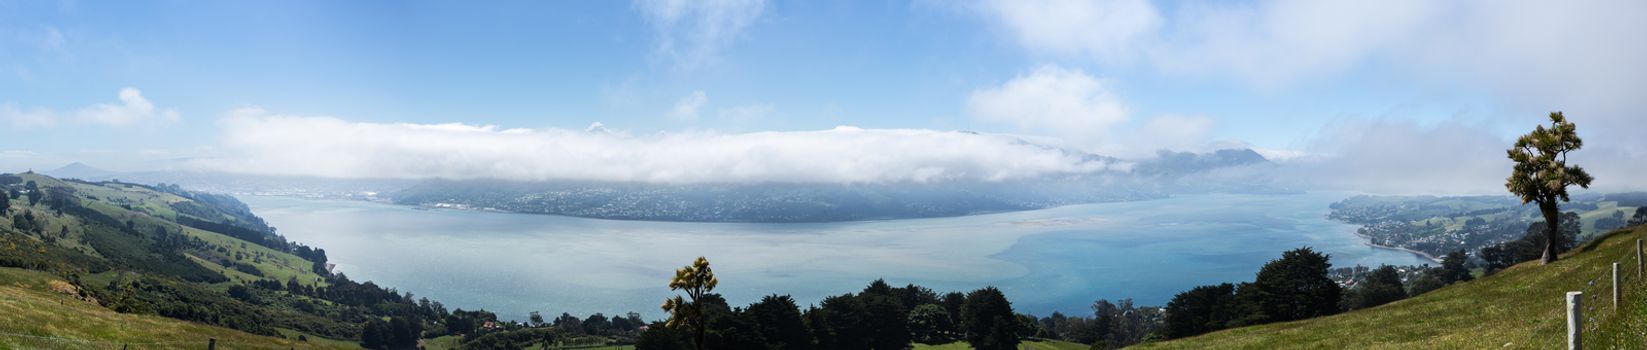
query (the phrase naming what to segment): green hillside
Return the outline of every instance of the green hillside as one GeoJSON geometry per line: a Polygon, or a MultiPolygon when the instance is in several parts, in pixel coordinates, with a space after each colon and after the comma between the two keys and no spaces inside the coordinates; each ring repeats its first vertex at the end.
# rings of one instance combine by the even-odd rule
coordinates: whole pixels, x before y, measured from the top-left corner
{"type": "Polygon", "coordinates": [[[0,268],[0,349],[118,349],[125,345],[135,349],[204,349],[210,339],[216,338],[219,349],[314,349],[347,348],[315,341],[302,341],[255,335],[234,330],[150,315],[117,313],[76,294],[73,285],[49,273],[11,268],[0,268]]]}
{"type": "Polygon", "coordinates": [[[1328,349],[1358,348],[1387,349],[1438,348],[1459,349],[1549,349],[1565,347],[1566,326],[1564,296],[1567,291],[1584,291],[1586,333],[1584,340],[1586,347],[1603,349],[1638,348],[1647,341],[1647,285],[1636,274],[1635,241],[1647,238],[1647,227],[1639,226],[1610,233],[1568,254],[1550,266],[1528,261],[1491,276],[1455,284],[1418,296],[1377,307],[1320,318],[1231,329],[1170,341],[1140,344],[1140,349],[1178,349],[1235,348],[1258,349],[1293,348],[1328,349]],[[1610,271],[1612,262],[1620,262],[1622,299],[1617,311],[1611,306],[1610,271]]]}
{"type": "MultiPolygon", "coordinates": [[[[324,279],[313,271],[312,263],[298,256],[216,232],[180,224],[184,220],[230,223],[258,220],[256,224],[223,225],[227,227],[259,226],[262,222],[248,213],[238,216],[225,210],[147,186],[108,182],[95,183],[61,180],[38,174],[16,174],[22,183],[33,182],[44,191],[55,189],[72,193],[82,207],[92,210],[129,227],[156,227],[182,233],[187,237],[202,240],[205,244],[182,253],[200,266],[226,276],[232,281],[245,282],[260,279],[272,279],[283,282],[293,278],[304,284],[323,283],[324,279]],[[250,265],[261,277],[247,273],[253,269],[231,267],[236,263],[250,265]],[[179,213],[176,208],[190,208],[194,213],[179,213]]],[[[32,238],[93,257],[113,260],[118,257],[106,256],[112,251],[122,251],[117,246],[130,240],[100,236],[105,233],[85,224],[85,216],[53,209],[48,199],[30,206],[25,200],[13,201],[10,213],[0,220],[0,230],[19,231],[13,215],[23,213],[38,213],[46,224],[41,235],[32,238]]]]}
{"type": "MultiPolygon", "coordinates": [[[[1064,341],[1054,340],[1026,340],[1018,345],[1018,349],[1029,350],[1084,350],[1090,347],[1087,345],[1064,341]]],[[[971,348],[966,342],[957,342],[941,345],[913,344],[913,349],[918,350],[930,350],[969,349],[971,348]]]]}
{"type": "MultiPolygon", "coordinates": [[[[0,195],[7,198],[0,212],[0,301],[0,348],[65,348],[100,347],[109,342],[136,344],[175,340],[199,349],[209,337],[239,341],[224,348],[292,347],[291,343],[311,346],[341,338],[329,345],[356,344],[362,322],[386,316],[433,314],[434,308],[421,308],[408,296],[367,283],[360,284],[326,271],[324,251],[287,241],[237,200],[226,195],[185,191],[174,186],[150,186],[116,182],[91,182],[58,179],[33,173],[0,174],[0,195]]],[[[141,348],[168,347],[173,343],[147,344],[141,348]]]]}

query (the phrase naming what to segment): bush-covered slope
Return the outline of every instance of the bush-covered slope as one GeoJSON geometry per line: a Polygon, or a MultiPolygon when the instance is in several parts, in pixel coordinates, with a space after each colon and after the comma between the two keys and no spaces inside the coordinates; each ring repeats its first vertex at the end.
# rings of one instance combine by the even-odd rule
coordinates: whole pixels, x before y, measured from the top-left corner
{"type": "MultiPolygon", "coordinates": [[[[363,323],[397,317],[430,324],[447,316],[444,306],[368,282],[358,283],[328,271],[325,251],[287,241],[237,200],[226,195],[185,191],[177,187],[57,179],[33,173],[0,175],[0,262],[0,268],[21,268],[52,277],[60,287],[74,289],[72,296],[108,312],[156,316],[192,322],[194,327],[221,327],[262,336],[298,334],[351,341],[361,338],[363,323]]],[[[59,309],[0,298],[0,306],[27,309],[31,312],[0,313],[0,335],[18,338],[42,335],[76,335],[75,327],[99,327],[111,318],[94,315],[82,320],[73,315],[90,311],[59,309]],[[63,318],[28,316],[34,313],[51,313],[66,312],[63,318]]],[[[11,292],[18,301],[29,298],[26,284],[11,292]]],[[[94,332],[87,339],[128,339],[94,332]]],[[[46,347],[24,344],[0,349],[46,347]]]]}
{"type": "Polygon", "coordinates": [[[1585,345],[1591,349],[1638,348],[1647,342],[1647,284],[1636,273],[1635,241],[1647,238],[1647,227],[1639,226],[1612,232],[1570,253],[1549,266],[1529,261],[1494,275],[1453,285],[1418,296],[1377,307],[1314,319],[1230,329],[1188,338],[1137,345],[1142,349],[1195,349],[1218,348],[1275,349],[1282,348],[1331,349],[1357,348],[1382,349],[1440,348],[1476,349],[1497,348],[1526,349],[1565,348],[1565,292],[1584,291],[1585,315],[1585,345]],[[1622,297],[1618,311],[1611,306],[1611,265],[1614,261],[1620,263],[1622,297]]]}
{"type": "Polygon", "coordinates": [[[118,313],[103,307],[94,301],[78,296],[73,285],[49,273],[11,268],[0,268],[0,319],[0,349],[118,349],[125,345],[135,349],[204,349],[210,339],[215,338],[220,349],[326,349],[335,347],[319,343],[260,336],[224,328],[208,326],[159,316],[118,313]]]}

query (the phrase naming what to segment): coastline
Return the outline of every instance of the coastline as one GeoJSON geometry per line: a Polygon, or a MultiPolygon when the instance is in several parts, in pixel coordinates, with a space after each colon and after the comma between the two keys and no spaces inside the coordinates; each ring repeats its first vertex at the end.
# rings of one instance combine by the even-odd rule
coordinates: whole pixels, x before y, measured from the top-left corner
{"type": "Polygon", "coordinates": [[[1376,249],[1382,249],[1400,251],[1410,253],[1427,259],[1439,264],[1442,260],[1423,252],[1401,247],[1388,246],[1376,244],[1371,241],[1370,237],[1358,233],[1355,235],[1363,240],[1363,244],[1376,249]]]}
{"type": "Polygon", "coordinates": [[[597,220],[640,222],[753,224],[813,224],[856,223],[890,221],[956,218],[1044,210],[1073,206],[1120,203],[1169,199],[1177,195],[1147,198],[1058,204],[1045,207],[1010,210],[975,211],[962,214],[948,215],[879,217],[837,220],[803,220],[781,221],[739,220],[677,220],[598,216],[522,211],[491,207],[481,207],[460,203],[439,202],[410,204],[397,202],[383,197],[367,197],[339,195],[271,192],[227,192],[232,196],[280,197],[304,200],[321,200],[358,201],[404,207],[416,210],[450,210],[513,214],[553,216],[597,220]]]}

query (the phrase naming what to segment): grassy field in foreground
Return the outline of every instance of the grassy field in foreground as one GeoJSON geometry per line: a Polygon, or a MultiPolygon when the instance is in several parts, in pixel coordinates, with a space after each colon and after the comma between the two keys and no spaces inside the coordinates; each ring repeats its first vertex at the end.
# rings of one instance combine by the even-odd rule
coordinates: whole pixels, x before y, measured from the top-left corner
{"type": "MultiPolygon", "coordinates": [[[[1081,344],[1069,342],[1052,340],[1044,341],[1026,341],[1019,344],[1019,349],[1030,350],[1086,350],[1090,346],[1081,344]]],[[[971,348],[966,342],[956,342],[952,343],[939,345],[930,345],[918,343],[914,344],[914,349],[921,350],[946,350],[953,349],[958,350],[971,348]]]]}
{"type": "Polygon", "coordinates": [[[1349,348],[1390,349],[1434,348],[1459,349],[1542,349],[1565,348],[1566,333],[1564,296],[1567,291],[1584,291],[1585,347],[1604,349],[1637,348],[1647,343],[1647,285],[1636,274],[1635,241],[1647,237],[1647,227],[1638,227],[1609,234],[1597,241],[1574,250],[1553,264],[1523,263],[1492,276],[1456,284],[1419,296],[1378,307],[1315,319],[1231,329],[1183,339],[1137,345],[1142,349],[1171,349],[1238,348],[1255,349],[1300,348],[1340,349],[1349,348]],[[1611,306],[1610,264],[1619,262],[1622,292],[1620,312],[1611,306]]]}
{"type": "Polygon", "coordinates": [[[217,338],[218,349],[332,349],[326,344],[300,342],[296,340],[261,336],[237,331],[151,315],[120,314],[102,307],[93,302],[77,299],[69,294],[52,291],[72,286],[49,273],[11,268],[0,268],[0,349],[118,349],[127,344],[133,349],[205,349],[208,339],[217,338]]]}

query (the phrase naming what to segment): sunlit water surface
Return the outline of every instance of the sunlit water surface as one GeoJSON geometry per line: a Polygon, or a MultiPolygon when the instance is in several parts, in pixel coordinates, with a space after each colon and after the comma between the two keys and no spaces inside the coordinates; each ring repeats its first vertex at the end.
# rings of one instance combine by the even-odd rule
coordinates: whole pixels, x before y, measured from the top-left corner
{"type": "Polygon", "coordinates": [[[1356,227],[1327,220],[1328,205],[1345,194],[1305,194],[1301,195],[1198,195],[1146,201],[1068,206],[1042,210],[959,217],[836,223],[690,223],[602,220],[557,216],[420,208],[366,202],[258,196],[239,197],[289,239],[325,249],[341,271],[356,280],[368,280],[443,302],[450,309],[490,309],[507,318],[523,319],[528,311],[575,314],[640,312],[649,319],[658,318],[661,300],[672,294],[665,285],[676,269],[700,255],[709,257],[721,282],[718,289],[733,305],[744,305],[768,294],[791,294],[805,306],[826,296],[858,291],[872,279],[883,278],[897,286],[912,282],[942,291],[965,291],[991,284],[1003,289],[1017,311],[1045,315],[1055,310],[1086,315],[1093,300],[1127,298],[1146,305],[1162,305],[1178,292],[1202,284],[1251,280],[1258,267],[1289,249],[1307,245],[1330,254],[1335,266],[1433,263],[1409,253],[1369,247],[1353,233],[1356,227]]]}

